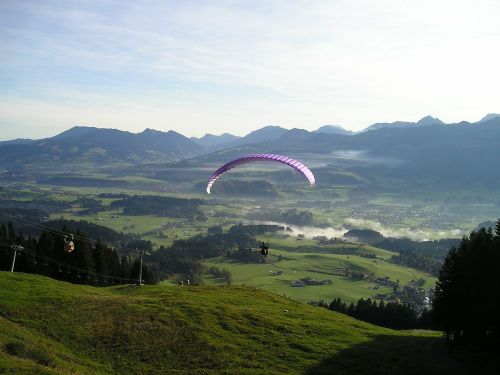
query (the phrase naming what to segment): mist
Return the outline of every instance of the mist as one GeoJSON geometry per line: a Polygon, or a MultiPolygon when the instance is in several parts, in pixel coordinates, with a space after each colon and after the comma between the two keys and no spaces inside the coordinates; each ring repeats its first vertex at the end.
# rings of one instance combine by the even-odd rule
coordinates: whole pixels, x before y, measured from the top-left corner
{"type": "Polygon", "coordinates": [[[294,232],[285,232],[288,234],[295,237],[299,234],[303,234],[305,238],[311,239],[320,236],[343,238],[344,234],[354,227],[357,229],[370,229],[381,233],[384,237],[397,238],[407,238],[414,241],[428,241],[449,238],[460,238],[463,234],[462,230],[456,229],[441,230],[423,229],[401,228],[389,228],[376,221],[363,219],[348,218],[341,226],[333,226],[325,228],[310,226],[299,226],[282,222],[268,221],[249,221],[247,224],[277,225],[291,228],[294,232]]]}

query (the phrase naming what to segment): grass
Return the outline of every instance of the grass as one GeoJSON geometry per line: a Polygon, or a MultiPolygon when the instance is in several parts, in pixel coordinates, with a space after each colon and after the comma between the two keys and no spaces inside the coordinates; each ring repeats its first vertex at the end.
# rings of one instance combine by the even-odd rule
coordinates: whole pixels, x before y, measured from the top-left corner
{"type": "Polygon", "coordinates": [[[386,260],[397,253],[390,251],[374,247],[369,245],[357,243],[327,244],[329,245],[319,246],[317,241],[306,238],[301,240],[297,240],[297,237],[290,237],[286,238],[271,238],[273,248],[280,250],[306,252],[331,253],[342,253],[346,255],[367,254],[374,255],[378,258],[386,260]]]}
{"type": "MultiPolygon", "coordinates": [[[[386,294],[392,292],[392,288],[380,286],[368,280],[356,280],[349,278],[344,275],[346,269],[355,270],[365,273],[374,274],[375,278],[388,276],[392,281],[399,280],[401,286],[421,278],[425,280],[424,288],[433,287],[436,279],[424,273],[413,269],[390,263],[382,259],[373,259],[352,255],[313,253],[303,253],[280,250],[272,250],[265,264],[252,264],[236,262],[227,258],[214,258],[204,262],[205,266],[212,267],[225,268],[232,273],[233,283],[239,285],[252,285],[303,302],[324,300],[328,302],[338,297],[348,302],[355,302],[360,298],[372,298],[377,294],[386,294]],[[332,279],[332,284],[328,285],[297,287],[290,287],[290,281],[312,276],[316,280],[332,279]],[[281,275],[273,276],[271,272],[282,271],[281,275]],[[278,261],[278,255],[282,255],[282,260],[278,261]]],[[[211,278],[206,281],[212,283],[224,281],[211,278]]]]}
{"type": "Polygon", "coordinates": [[[194,287],[134,286],[129,285],[101,288],[73,285],[49,279],[42,276],[0,272],[0,370],[7,373],[26,374],[114,374],[166,374],[303,374],[336,373],[379,374],[420,373],[423,368],[430,374],[453,368],[457,374],[470,374],[477,364],[475,359],[462,360],[448,355],[438,332],[396,331],[374,326],[328,310],[299,303],[254,287],[194,287]]]}
{"type": "MultiPolygon", "coordinates": [[[[8,186],[0,195],[7,195],[19,202],[26,202],[36,198],[74,202],[78,196],[92,196],[103,192],[167,196],[204,199],[208,204],[202,207],[209,219],[204,225],[209,226],[221,224],[226,228],[232,224],[245,220],[248,209],[258,205],[267,206],[271,208],[297,208],[311,211],[314,216],[314,225],[320,227],[329,226],[342,227],[355,211],[357,218],[369,220],[374,225],[380,221],[389,233],[393,230],[400,231],[403,235],[408,235],[405,230],[409,228],[415,229],[424,228],[429,239],[461,235],[450,231],[458,228],[460,233],[466,233],[473,229],[478,223],[487,220],[496,220],[498,209],[495,205],[496,200],[494,196],[487,195],[488,204],[478,204],[445,203],[441,200],[423,199],[433,194],[412,194],[379,193],[370,198],[368,203],[358,204],[356,199],[349,199],[349,186],[337,186],[328,190],[303,188],[300,199],[305,201],[328,200],[335,202],[336,206],[323,208],[297,207],[297,197],[283,192],[278,199],[271,202],[252,197],[209,196],[202,192],[164,191],[164,183],[160,180],[145,176],[111,176],[104,174],[94,173],[85,177],[111,178],[131,182],[130,187],[75,187],[67,186],[61,187],[24,183],[8,186]],[[238,216],[226,219],[213,217],[215,212],[225,212],[238,216]],[[331,198],[327,191],[335,191],[342,194],[342,198],[331,198]],[[53,195],[46,195],[51,191],[53,195]]],[[[141,235],[147,233],[146,237],[158,245],[170,245],[177,234],[178,238],[184,238],[183,233],[175,233],[167,230],[160,236],[148,232],[161,230],[161,221],[151,217],[136,217],[133,221],[136,226],[131,231],[123,222],[121,226],[108,220],[98,223],[120,231],[131,232],[141,235]]],[[[66,211],[54,213],[57,217],[62,216],[78,219],[95,220],[95,216],[81,217],[75,213],[80,209],[75,206],[66,211]]],[[[113,209],[98,214],[104,216],[114,214],[113,209]]],[[[446,199],[455,194],[448,192],[439,199],[446,199]]],[[[474,191],[461,193],[471,195],[474,191]]],[[[104,199],[105,203],[109,203],[110,199],[104,199]]],[[[361,222],[358,226],[368,225],[361,222]]]]}

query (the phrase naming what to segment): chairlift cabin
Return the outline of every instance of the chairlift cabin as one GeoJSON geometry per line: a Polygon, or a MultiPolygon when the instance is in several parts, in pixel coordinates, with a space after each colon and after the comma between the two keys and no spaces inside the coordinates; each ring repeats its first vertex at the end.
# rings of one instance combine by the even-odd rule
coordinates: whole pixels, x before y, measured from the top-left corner
{"type": "Polygon", "coordinates": [[[65,243],[64,248],[65,252],[67,252],[69,253],[75,250],[73,239],[74,240],[73,234],[72,234],[69,236],[65,235],[64,240],[65,243]]]}

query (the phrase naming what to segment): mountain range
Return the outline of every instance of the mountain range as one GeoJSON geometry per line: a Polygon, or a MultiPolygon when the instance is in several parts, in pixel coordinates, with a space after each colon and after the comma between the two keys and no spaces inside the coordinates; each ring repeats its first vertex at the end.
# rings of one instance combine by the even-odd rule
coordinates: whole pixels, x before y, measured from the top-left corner
{"type": "Polygon", "coordinates": [[[137,134],[119,130],[77,126],[51,138],[36,140],[19,139],[0,143],[0,170],[22,170],[27,167],[33,170],[44,166],[48,169],[55,169],[66,166],[85,165],[94,168],[113,165],[128,166],[151,164],[162,164],[183,161],[179,166],[211,166],[245,153],[264,152],[283,153],[314,165],[321,181],[332,181],[331,170],[348,170],[372,182],[382,179],[393,179],[416,183],[443,180],[473,183],[494,188],[500,185],[500,171],[495,165],[500,156],[500,115],[489,114],[476,123],[462,122],[454,124],[445,124],[437,118],[427,116],[416,122],[377,123],[358,133],[349,132],[338,126],[328,125],[311,132],[303,129],[287,129],[277,126],[267,126],[254,131],[243,137],[226,134],[218,136],[208,134],[200,138],[188,138],[174,131],[163,132],[149,129],[137,134]]]}
{"type": "MultiPolygon", "coordinates": [[[[174,152],[180,152],[179,157],[184,156],[184,151],[189,155],[192,150],[192,146],[183,135],[171,130],[164,132],[151,129],[147,129],[140,133],[133,133],[117,130],[83,126],[75,126],[51,138],[37,140],[21,138],[4,141],[0,141],[0,146],[11,145],[48,145],[53,148],[55,141],[71,139],[75,140],[79,138],[84,142],[91,140],[95,141],[103,135],[102,141],[92,144],[98,147],[114,136],[130,143],[133,147],[145,142],[151,144],[153,151],[165,152],[165,146],[175,148],[168,151],[175,157],[174,152]]],[[[188,139],[203,148],[204,152],[233,147],[254,143],[276,140],[290,130],[279,126],[269,125],[254,131],[242,137],[226,133],[215,135],[208,133],[201,137],[193,137],[188,139]]],[[[428,115],[416,122],[398,121],[387,123],[376,123],[358,132],[347,130],[339,125],[325,125],[311,132],[304,130],[303,132],[348,135],[353,135],[369,131],[385,128],[404,128],[446,124],[437,118],[428,115]]],[[[489,113],[476,123],[477,124],[485,122],[500,116],[500,114],[489,113]]],[[[145,151],[138,150],[139,155],[145,151]]],[[[459,124],[470,124],[464,121],[459,124]]]]}
{"type": "Polygon", "coordinates": [[[19,168],[26,165],[58,162],[62,163],[75,161],[99,164],[107,162],[119,161],[131,163],[177,160],[198,154],[200,149],[199,144],[172,130],[165,132],[149,129],[137,134],[113,129],[104,129],[92,127],[76,126],[53,137],[39,140],[8,141],[0,143],[0,166],[5,169],[19,168]]]}
{"type": "Polygon", "coordinates": [[[362,131],[368,131],[375,130],[388,127],[395,128],[401,128],[421,126],[436,125],[434,124],[443,125],[445,123],[438,119],[428,115],[424,117],[415,123],[416,122],[410,122],[398,121],[390,123],[377,123],[370,126],[362,131]]]}

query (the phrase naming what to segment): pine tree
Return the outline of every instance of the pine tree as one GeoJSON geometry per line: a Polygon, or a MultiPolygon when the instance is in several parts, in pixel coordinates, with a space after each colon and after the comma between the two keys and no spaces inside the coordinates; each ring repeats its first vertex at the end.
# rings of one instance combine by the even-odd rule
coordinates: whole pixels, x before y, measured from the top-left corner
{"type": "Polygon", "coordinates": [[[385,305],[383,300],[381,300],[378,305],[376,309],[376,322],[378,325],[385,326],[384,321],[385,309],[385,305]]]}
{"type": "MultiPolygon", "coordinates": [[[[340,311],[338,311],[344,314],[347,314],[347,307],[345,302],[342,302],[340,311]]],[[[340,298],[339,299],[340,301],[340,298]]]]}
{"type": "MultiPolygon", "coordinates": [[[[142,268],[142,282],[146,284],[155,284],[156,282],[155,276],[151,270],[143,263],[142,268]]],[[[136,259],[130,268],[130,272],[127,278],[134,279],[138,281],[139,281],[139,277],[140,261],[139,259],[136,259]]]]}
{"type": "Polygon", "coordinates": [[[351,303],[347,309],[347,315],[350,315],[348,316],[354,317],[355,313],[355,309],[356,309],[353,303],[351,303]]]}
{"type": "Polygon", "coordinates": [[[129,278],[130,271],[130,267],[127,256],[123,256],[121,259],[120,266],[120,277],[123,278],[129,278]]]}
{"type": "Polygon", "coordinates": [[[334,311],[341,312],[341,299],[339,298],[337,298],[333,300],[328,307],[330,310],[334,311]]]}
{"type": "Polygon", "coordinates": [[[435,297],[433,303],[433,313],[437,324],[445,331],[447,338],[454,340],[462,338],[484,336],[488,334],[499,334],[499,323],[495,313],[497,300],[496,296],[500,295],[500,276],[497,269],[500,261],[500,242],[493,235],[492,231],[483,228],[478,231],[473,231],[468,237],[464,237],[458,246],[450,251],[444,262],[436,287],[435,297]]]}
{"type": "MultiPolygon", "coordinates": [[[[36,247],[37,253],[46,258],[54,258],[55,246],[56,242],[53,235],[46,231],[43,231],[39,239],[36,247]]],[[[49,276],[52,276],[54,269],[53,271],[54,266],[44,262],[39,262],[41,263],[39,268],[42,274],[49,276]]]]}
{"type": "Polygon", "coordinates": [[[7,241],[12,242],[14,242],[16,239],[16,234],[14,228],[12,224],[13,223],[9,221],[7,227],[7,241]]]}
{"type": "Polygon", "coordinates": [[[6,243],[7,241],[7,229],[3,223],[0,226],[0,243],[6,243]]]}
{"type": "Polygon", "coordinates": [[[78,232],[75,241],[74,239],[75,249],[72,253],[66,253],[65,261],[78,269],[71,269],[69,281],[75,283],[82,283],[86,281],[89,272],[95,272],[95,265],[93,257],[93,248],[89,240],[84,235],[78,232]]]}
{"type": "Polygon", "coordinates": [[[4,224],[0,224],[0,270],[8,270],[9,261],[10,257],[10,249],[8,245],[7,236],[7,229],[4,224]]]}
{"type": "Polygon", "coordinates": [[[120,277],[121,271],[121,269],[119,257],[117,252],[115,249],[107,248],[107,253],[108,265],[109,271],[111,275],[116,277],[120,277]]]}
{"type": "Polygon", "coordinates": [[[95,266],[95,272],[98,274],[99,284],[102,285],[106,284],[109,279],[101,275],[108,275],[110,274],[108,266],[107,256],[106,252],[107,248],[99,241],[97,241],[93,250],[92,251],[92,255],[95,266]]]}
{"type": "Polygon", "coordinates": [[[435,327],[433,315],[433,311],[426,308],[425,308],[418,319],[417,324],[417,328],[424,329],[435,329],[435,327]]]}

